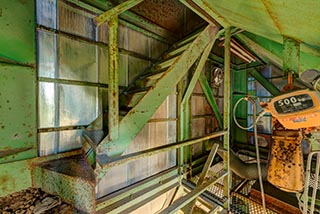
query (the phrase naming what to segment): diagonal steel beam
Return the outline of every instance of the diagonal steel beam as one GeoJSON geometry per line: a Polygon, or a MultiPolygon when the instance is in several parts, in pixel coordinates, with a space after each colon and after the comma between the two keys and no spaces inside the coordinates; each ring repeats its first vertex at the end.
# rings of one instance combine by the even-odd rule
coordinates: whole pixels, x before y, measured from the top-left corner
{"type": "Polygon", "coordinates": [[[118,5],[111,9],[96,17],[95,19],[97,26],[100,26],[106,22],[110,21],[113,17],[117,16],[122,13],[139,4],[144,0],[128,0],[118,5]]]}
{"type": "Polygon", "coordinates": [[[148,120],[158,108],[166,97],[172,92],[174,88],[180,80],[190,68],[206,47],[210,41],[214,39],[218,31],[217,27],[213,26],[208,26],[174,63],[170,67],[165,73],[147,92],[137,104],[137,105],[132,108],[125,117],[121,120],[119,128],[119,139],[115,141],[110,141],[108,136],[104,139],[97,148],[98,153],[104,153],[111,157],[114,157],[122,154],[147,122],[148,120]]]}
{"type": "Polygon", "coordinates": [[[185,1],[192,2],[193,2],[204,11],[211,17],[215,20],[222,26],[225,28],[227,28],[231,26],[231,25],[227,19],[226,19],[220,14],[205,0],[187,0],[185,1]]]}
{"type": "Polygon", "coordinates": [[[219,108],[213,95],[212,90],[204,74],[203,73],[200,75],[199,82],[206,98],[215,115],[218,122],[218,125],[220,129],[223,129],[223,122],[221,114],[219,110],[219,108]]]}
{"type": "Polygon", "coordinates": [[[188,8],[210,24],[217,26],[221,25],[212,17],[202,8],[200,7],[191,0],[180,0],[180,2],[186,6],[188,8]]]}
{"type": "MultiPolygon", "coordinates": [[[[190,132],[191,115],[190,98],[198,79],[203,70],[203,69],[208,58],[212,48],[214,44],[218,34],[217,34],[215,38],[208,45],[204,51],[197,65],[197,67],[193,75],[193,76],[188,85],[188,87],[184,94],[183,98],[181,102],[180,115],[180,125],[181,129],[180,134],[180,139],[183,140],[188,139],[190,136],[190,132]]],[[[189,146],[183,148],[184,152],[184,163],[188,163],[190,159],[190,147],[189,146]]]]}
{"type": "Polygon", "coordinates": [[[218,176],[219,177],[212,178],[205,183],[197,187],[191,192],[175,201],[174,203],[159,213],[160,214],[172,214],[178,211],[183,207],[185,206],[201,194],[207,189],[211,186],[216,183],[221,179],[225,177],[225,176],[229,174],[225,171],[221,171],[218,176]]]}
{"type": "MultiPolygon", "coordinates": [[[[213,161],[219,147],[219,145],[217,144],[213,144],[213,145],[210,152],[208,157],[203,168],[198,181],[197,182],[196,187],[198,187],[203,184],[204,180],[207,175],[211,165],[213,161]]],[[[192,213],[194,206],[196,202],[196,199],[194,199],[191,203],[191,212],[189,213],[192,213]]]]}
{"type": "Polygon", "coordinates": [[[210,42],[202,54],[196,69],[191,80],[183,98],[182,103],[182,105],[186,103],[190,98],[196,84],[204,67],[209,55],[212,48],[215,42],[216,38],[210,42]]]}
{"type": "Polygon", "coordinates": [[[264,77],[263,78],[262,74],[255,69],[251,69],[253,70],[249,71],[250,75],[256,79],[266,90],[274,96],[280,95],[280,90],[264,77]]]}

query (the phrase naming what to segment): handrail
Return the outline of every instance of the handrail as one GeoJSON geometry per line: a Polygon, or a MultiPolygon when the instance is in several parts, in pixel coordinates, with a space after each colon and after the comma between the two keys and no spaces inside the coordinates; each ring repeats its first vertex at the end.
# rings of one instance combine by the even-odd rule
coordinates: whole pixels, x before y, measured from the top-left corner
{"type": "Polygon", "coordinates": [[[227,132],[228,131],[224,130],[222,131],[218,131],[202,137],[197,138],[193,138],[186,140],[178,142],[160,146],[145,150],[121,156],[114,158],[110,158],[105,154],[97,155],[97,159],[99,163],[103,169],[109,168],[123,164],[132,161],[142,158],[154,155],[159,153],[168,151],[176,149],[203,141],[218,137],[223,135],[227,133],[227,132]]]}

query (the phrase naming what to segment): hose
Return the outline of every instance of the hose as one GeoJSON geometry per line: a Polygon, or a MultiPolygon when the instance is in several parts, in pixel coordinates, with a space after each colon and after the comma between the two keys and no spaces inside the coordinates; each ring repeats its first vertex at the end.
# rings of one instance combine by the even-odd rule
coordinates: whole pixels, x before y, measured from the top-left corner
{"type": "Polygon", "coordinates": [[[242,129],[247,130],[251,129],[253,126],[254,130],[254,134],[256,151],[257,161],[257,167],[259,179],[260,188],[261,192],[262,203],[263,207],[263,213],[266,214],[266,209],[264,192],[262,176],[260,161],[259,147],[258,142],[257,126],[257,122],[265,113],[264,111],[260,112],[258,118],[256,115],[257,111],[256,102],[251,97],[247,96],[238,100],[234,106],[233,111],[233,117],[234,121],[238,127],[242,129]],[[244,127],[239,124],[236,118],[235,113],[237,107],[242,100],[243,100],[247,101],[251,103],[253,107],[253,123],[252,125],[248,127],[244,127]]]}

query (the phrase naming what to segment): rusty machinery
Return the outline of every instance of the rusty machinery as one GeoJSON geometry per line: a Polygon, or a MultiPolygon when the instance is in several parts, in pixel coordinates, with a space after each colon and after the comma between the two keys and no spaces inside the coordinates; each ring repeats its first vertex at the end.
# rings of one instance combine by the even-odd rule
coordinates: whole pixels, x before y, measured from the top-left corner
{"type": "MultiPolygon", "coordinates": [[[[320,128],[320,72],[315,70],[309,70],[304,72],[300,75],[300,79],[312,86],[312,89],[301,89],[293,86],[293,80],[292,75],[288,75],[288,84],[282,88],[282,94],[273,98],[267,103],[259,103],[263,108],[263,110],[254,121],[253,126],[249,127],[243,127],[239,125],[234,114],[234,118],[235,122],[239,127],[247,130],[253,127],[262,115],[269,111],[273,117],[272,123],[273,131],[272,135],[273,141],[269,159],[267,180],[275,186],[285,191],[298,193],[303,191],[305,186],[305,174],[302,147],[302,141],[310,136],[319,132],[320,128]]],[[[241,100],[245,100],[253,102],[251,97],[243,97],[234,105],[234,113],[241,100]]]]}
{"type": "Polygon", "coordinates": [[[283,89],[284,94],[273,98],[264,106],[266,111],[270,112],[273,117],[273,143],[269,159],[268,176],[268,181],[279,188],[289,192],[302,192],[304,188],[305,179],[302,149],[302,140],[307,138],[306,135],[317,131],[320,126],[320,94],[317,87],[320,78],[320,73],[314,70],[310,70],[303,73],[300,78],[306,82],[312,84],[314,90],[306,89],[299,89],[293,86],[291,78],[289,75],[288,85],[284,86],[283,89]]]}

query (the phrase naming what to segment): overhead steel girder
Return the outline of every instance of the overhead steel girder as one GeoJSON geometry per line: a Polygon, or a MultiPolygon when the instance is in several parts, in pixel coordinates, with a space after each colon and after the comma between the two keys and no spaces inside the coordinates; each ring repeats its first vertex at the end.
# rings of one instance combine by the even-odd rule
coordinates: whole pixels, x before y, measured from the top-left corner
{"type": "Polygon", "coordinates": [[[121,154],[125,151],[127,147],[141,130],[148,120],[158,108],[166,97],[169,95],[180,80],[193,64],[207,46],[209,42],[213,40],[218,31],[217,27],[210,25],[203,31],[185,51],[170,67],[165,73],[147,92],[142,98],[128,113],[121,121],[119,127],[119,133],[121,133],[117,141],[110,141],[109,136],[105,137],[97,148],[98,153],[102,153],[107,154],[110,158],[121,154]]]}
{"type": "Polygon", "coordinates": [[[114,18],[113,17],[117,16],[122,13],[139,4],[144,0],[130,0],[122,3],[107,11],[95,18],[95,20],[97,24],[97,26],[99,26],[105,23],[106,22],[107,22],[114,18]]]}

